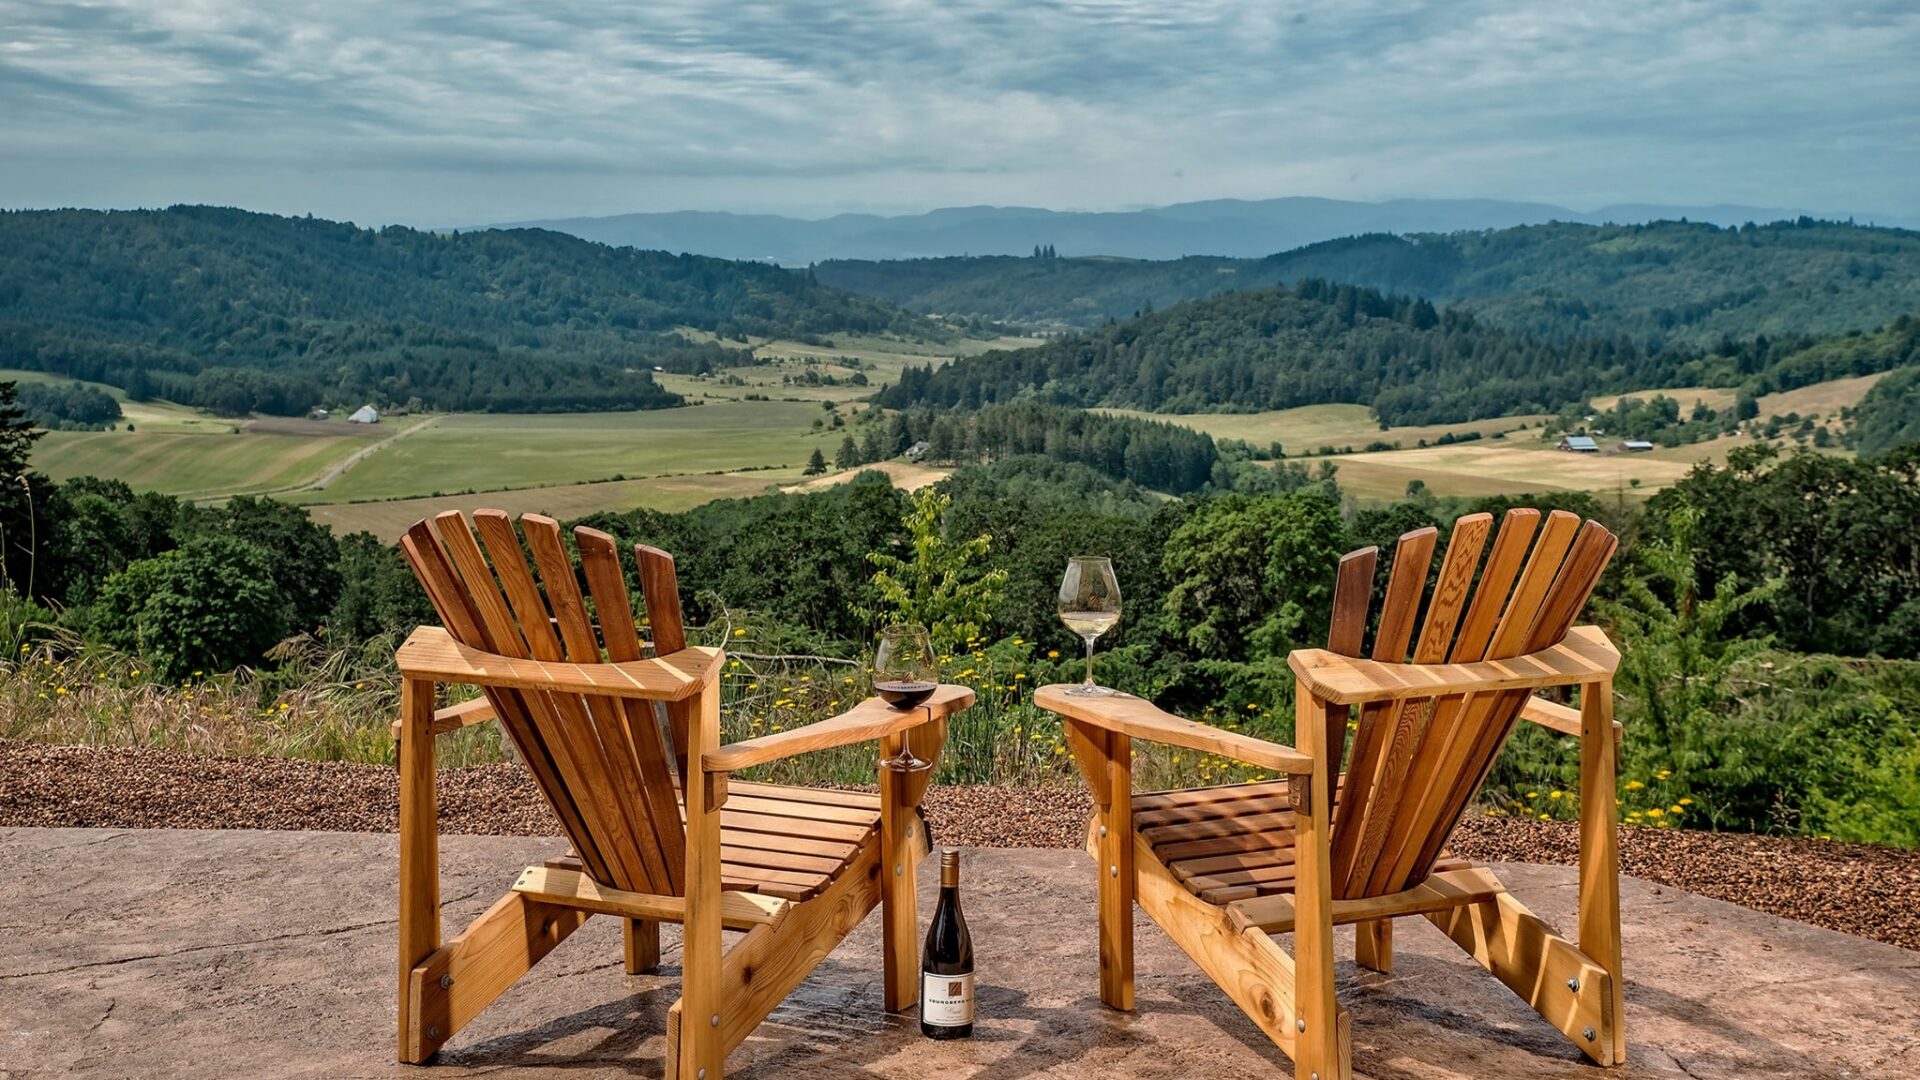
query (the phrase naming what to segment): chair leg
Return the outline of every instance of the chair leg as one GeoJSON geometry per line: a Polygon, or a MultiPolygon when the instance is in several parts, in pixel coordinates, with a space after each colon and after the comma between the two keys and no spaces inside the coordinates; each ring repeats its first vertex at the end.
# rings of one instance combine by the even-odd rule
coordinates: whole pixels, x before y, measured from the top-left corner
{"type": "Polygon", "coordinates": [[[1294,1056],[1297,1080],[1344,1080],[1349,1075],[1335,990],[1333,951],[1331,837],[1332,786],[1325,749],[1326,705],[1314,698],[1303,683],[1297,687],[1295,718],[1302,749],[1315,759],[1312,773],[1290,776],[1295,798],[1296,865],[1294,950],[1296,1010],[1299,1033],[1294,1056]]]}
{"type": "Polygon", "coordinates": [[[1611,1029],[1606,1035],[1612,1044],[1612,1062],[1625,1061],[1624,979],[1621,947],[1616,793],[1617,771],[1613,733],[1612,683],[1608,680],[1583,685],[1581,692],[1582,743],[1580,883],[1578,945],[1582,952],[1611,975],[1610,999],[1603,1022],[1611,1029]]]}
{"type": "Polygon", "coordinates": [[[1098,828],[1099,920],[1099,955],[1102,1002],[1110,1008],[1131,1012],[1135,1005],[1134,982],[1134,916],[1136,889],[1133,831],[1131,823],[1131,739],[1123,734],[1107,733],[1105,765],[1110,802],[1100,811],[1098,828]]]}
{"type": "Polygon", "coordinates": [[[410,679],[402,682],[400,743],[398,748],[399,796],[398,1029],[398,1060],[418,1064],[432,1055],[412,1053],[411,971],[439,948],[441,935],[434,736],[431,729],[434,705],[434,683],[410,679]]]}
{"type": "MultiPolygon", "coordinates": [[[[916,880],[921,844],[917,838],[919,822],[908,788],[912,775],[882,767],[878,778],[882,801],[880,825],[882,861],[880,887],[883,910],[883,1004],[888,1013],[902,1012],[917,1005],[920,979],[916,880]]],[[[882,753],[890,755],[898,752],[905,737],[896,735],[884,741],[882,753]]]]}
{"type": "Polygon", "coordinates": [[[1384,974],[1391,974],[1393,950],[1393,923],[1389,918],[1356,923],[1356,960],[1359,966],[1384,974]]]}
{"type": "MultiPolygon", "coordinates": [[[[727,775],[702,771],[696,765],[686,791],[687,914],[683,927],[682,996],[669,1015],[669,1059],[667,1080],[722,1080],[725,1054],[720,1014],[727,1006],[722,995],[724,950],[720,909],[721,891],[721,815],[726,796],[727,775]]],[[[693,720],[691,761],[697,763],[702,754],[719,746],[719,688],[711,683],[697,696],[693,720]]]]}
{"type": "Polygon", "coordinates": [[[660,924],[654,921],[630,919],[623,921],[623,948],[626,973],[630,975],[648,974],[657,970],[660,963],[660,924]]]}

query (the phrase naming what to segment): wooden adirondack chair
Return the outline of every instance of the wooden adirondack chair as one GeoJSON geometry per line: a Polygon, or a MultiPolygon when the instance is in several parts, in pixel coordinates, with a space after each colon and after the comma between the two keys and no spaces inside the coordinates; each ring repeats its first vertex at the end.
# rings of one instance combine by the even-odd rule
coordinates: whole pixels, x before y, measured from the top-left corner
{"type": "Polygon", "coordinates": [[[945,740],[946,718],[974,701],[966,687],[942,686],[926,706],[901,712],[872,699],[831,720],[721,747],[719,726],[722,650],[686,645],[672,557],[645,545],[634,549],[656,655],[646,659],[613,537],[585,527],[574,530],[585,596],[556,521],[532,514],[520,519],[532,569],[508,514],[483,509],[473,516],[479,540],[457,511],[414,525],[401,547],[445,625],[417,628],[397,653],[403,684],[398,730],[400,782],[399,1059],[422,1063],[594,912],[624,919],[627,970],[636,974],[658,964],[660,922],[683,923],[683,996],[669,1011],[665,1076],[720,1080],[725,1058],[876,904],[885,905],[884,1005],[891,1012],[915,1005],[919,983],[913,870],[927,847],[918,807],[931,774],[880,770],[877,795],[727,781],[728,773],[804,752],[876,739],[888,755],[909,737],[918,756],[934,760],[945,740]],[[503,897],[455,938],[441,944],[433,737],[486,719],[498,719],[572,843],[572,853],[523,871],[503,897]],[[484,697],[435,712],[438,683],[478,685],[484,697]],[[746,932],[723,953],[722,929],[746,932]]]}
{"type": "Polygon", "coordinates": [[[1134,696],[1076,697],[1053,685],[1036,691],[1036,703],[1062,716],[1071,749],[1095,796],[1087,848],[1099,860],[1101,996],[1110,1007],[1132,1009],[1132,912],[1136,901],[1296,1064],[1297,1078],[1350,1077],[1350,1021],[1334,998],[1333,927],[1356,924],[1358,963],[1385,972],[1391,965],[1391,919],[1423,914],[1599,1064],[1619,1064],[1625,1053],[1615,834],[1615,729],[1610,698],[1618,653],[1598,628],[1572,626],[1618,543],[1604,527],[1566,512],[1508,511],[1480,570],[1493,519],[1482,513],[1456,522],[1418,638],[1412,637],[1438,536],[1430,527],[1399,538],[1370,653],[1362,654],[1378,551],[1354,551],[1339,563],[1329,649],[1295,651],[1289,661],[1297,681],[1297,749],[1177,718],[1134,696]],[[1582,738],[1579,946],[1568,942],[1511,896],[1491,872],[1448,856],[1443,846],[1481,784],[1514,723],[1522,718],[1582,738]],[[1282,774],[1269,782],[1132,795],[1131,744],[1134,737],[1219,755],[1282,774]],[[1579,686],[1579,711],[1531,695],[1548,686],[1579,686]],[[1349,765],[1341,770],[1350,718],[1356,721],[1349,765]],[[1293,932],[1291,958],[1271,937],[1293,932]]]}

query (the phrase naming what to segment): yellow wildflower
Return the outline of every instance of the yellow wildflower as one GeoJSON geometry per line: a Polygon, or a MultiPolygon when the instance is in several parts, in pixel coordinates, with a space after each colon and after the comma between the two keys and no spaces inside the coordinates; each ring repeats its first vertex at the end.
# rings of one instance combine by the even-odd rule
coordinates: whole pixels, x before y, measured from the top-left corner
{"type": "Polygon", "coordinates": [[[1645,787],[1643,782],[1636,780],[1628,781],[1625,786],[1626,790],[1639,790],[1645,787]]]}
{"type": "Polygon", "coordinates": [[[746,636],[747,632],[746,628],[736,628],[733,632],[733,636],[737,638],[746,636]]]}
{"type": "MultiPolygon", "coordinates": [[[[1058,649],[1048,650],[1046,655],[1050,659],[1059,659],[1060,654],[1058,649]]],[[[22,651],[26,650],[26,646],[22,646],[22,651]]]]}
{"type": "Polygon", "coordinates": [[[1658,807],[1649,809],[1645,812],[1647,817],[1657,818],[1662,817],[1664,812],[1658,807]]]}
{"type": "Polygon", "coordinates": [[[1678,805],[1683,807],[1692,805],[1693,801],[1691,798],[1685,797],[1678,800],[1678,805]]]}
{"type": "Polygon", "coordinates": [[[1564,797],[1564,793],[1557,790],[1549,793],[1549,799],[1554,800],[1558,800],[1564,797]]]}
{"type": "Polygon", "coordinates": [[[1528,791],[1525,797],[1529,799],[1537,799],[1540,794],[1536,791],[1528,791]]]}
{"type": "Polygon", "coordinates": [[[1683,814],[1685,811],[1685,807],[1677,804],[1670,807],[1668,812],[1672,814],[1683,814]]]}

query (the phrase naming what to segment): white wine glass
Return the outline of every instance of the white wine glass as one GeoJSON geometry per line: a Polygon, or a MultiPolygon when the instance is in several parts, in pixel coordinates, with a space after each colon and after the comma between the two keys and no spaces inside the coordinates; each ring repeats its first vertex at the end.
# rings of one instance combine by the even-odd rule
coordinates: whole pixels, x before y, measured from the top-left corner
{"type": "Polygon", "coordinates": [[[1117,625],[1121,614],[1121,593],[1110,559],[1096,556],[1074,556],[1069,559],[1059,593],[1058,612],[1065,626],[1084,640],[1086,655],[1086,674],[1084,684],[1065,690],[1067,694],[1078,696],[1103,696],[1115,693],[1113,689],[1096,685],[1093,673],[1094,641],[1117,625]]]}
{"type": "MultiPolygon", "coordinates": [[[[938,686],[937,664],[927,628],[918,624],[895,624],[883,628],[873,664],[873,683],[876,694],[892,708],[904,711],[920,706],[931,697],[938,686]]],[[[932,763],[913,754],[910,732],[901,732],[897,752],[881,759],[881,767],[898,772],[919,772],[930,768],[932,763]]]]}

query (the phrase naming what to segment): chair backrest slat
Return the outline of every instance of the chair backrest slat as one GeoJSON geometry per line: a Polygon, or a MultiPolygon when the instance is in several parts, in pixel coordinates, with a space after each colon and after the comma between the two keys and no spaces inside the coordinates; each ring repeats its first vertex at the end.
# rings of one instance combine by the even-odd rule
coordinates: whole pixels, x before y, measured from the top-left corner
{"type": "MultiPolygon", "coordinates": [[[[1328,648],[1338,654],[1357,658],[1363,655],[1364,639],[1371,607],[1374,577],[1377,569],[1378,548],[1370,546],[1342,556],[1337,571],[1328,648]]],[[[1325,746],[1331,757],[1330,775],[1339,776],[1347,737],[1347,726],[1351,713],[1350,706],[1340,705],[1328,709],[1325,746]]]]}
{"type": "MultiPolygon", "coordinates": [[[[1490,514],[1478,514],[1461,517],[1455,524],[1428,606],[1424,626],[1411,658],[1418,665],[1444,662],[1472,590],[1473,581],[1493,521],[1490,514]]],[[[1368,818],[1354,875],[1348,882],[1348,890],[1362,895],[1382,887],[1415,822],[1403,794],[1390,815],[1382,805],[1368,818]]],[[[1376,783],[1385,793],[1403,793],[1425,746],[1434,699],[1416,699],[1399,704],[1376,783]]]]}
{"type": "MultiPolygon", "coordinates": [[[[1394,663],[1405,662],[1437,538],[1437,530],[1430,526],[1403,534],[1397,543],[1372,652],[1373,660],[1394,663]]],[[[1374,782],[1384,755],[1392,714],[1392,703],[1368,703],[1361,708],[1348,772],[1356,779],[1341,789],[1342,812],[1351,820],[1363,823],[1377,788],[1374,782]]],[[[1343,883],[1350,880],[1362,856],[1365,828],[1336,829],[1332,839],[1332,879],[1336,897],[1344,894],[1343,883]]]]}
{"type": "MultiPolygon", "coordinates": [[[[515,658],[597,664],[604,658],[621,661],[640,658],[642,649],[613,538],[593,530],[576,530],[582,566],[601,626],[598,637],[557,522],[536,514],[522,519],[526,548],[506,513],[481,510],[473,516],[480,542],[460,512],[443,514],[410,530],[402,545],[450,634],[471,647],[515,658]]],[[[489,689],[488,697],[590,875],[602,884],[631,891],[673,894],[684,893],[685,835],[668,753],[649,705],[595,694],[489,689]]]]}
{"type": "MultiPolygon", "coordinates": [[[[643,701],[609,701],[624,715],[624,733],[640,780],[657,847],[670,869],[670,880],[664,891],[677,894],[683,890],[682,877],[685,861],[685,832],[674,790],[672,757],[664,740],[659,719],[651,704],[643,701]]],[[[603,532],[583,527],[575,529],[575,536],[608,658],[619,663],[643,658],[643,651],[614,538],[603,532]]]]}
{"type": "MultiPolygon", "coordinates": [[[[630,891],[655,891],[639,850],[640,836],[618,785],[617,766],[601,743],[600,735],[580,695],[530,691],[522,693],[535,728],[549,750],[587,829],[593,832],[612,880],[606,883],[630,891]]],[[[526,642],[528,634],[514,618],[463,514],[452,510],[435,518],[441,537],[501,655],[525,658],[532,656],[526,642]]],[[[517,544],[506,557],[521,558],[517,544]]]]}
{"type": "MultiPolygon", "coordinates": [[[[488,688],[484,692],[509,740],[522,758],[588,871],[598,879],[606,880],[607,868],[566,786],[559,779],[559,769],[539,732],[534,727],[528,704],[520,690],[488,688]]],[[[462,643],[495,652],[493,638],[480,619],[442,543],[426,520],[413,525],[401,541],[401,550],[450,634],[462,643]]]]}
{"type": "MultiPolygon", "coordinates": [[[[1489,770],[1531,693],[1523,690],[1476,694],[1454,694],[1363,706],[1333,823],[1332,882],[1335,897],[1354,899],[1400,891],[1423,879],[1489,770]]],[[[1489,551],[1487,542],[1494,525],[1489,514],[1468,515],[1456,521],[1411,660],[1421,664],[1506,659],[1552,646],[1567,634],[1618,545],[1606,528],[1568,513],[1516,509],[1505,514],[1489,551]]],[[[1426,528],[1401,537],[1382,603],[1372,658],[1385,663],[1404,663],[1435,546],[1435,531],[1426,528]]],[[[1344,624],[1336,585],[1336,619],[1328,649],[1350,656],[1358,651],[1350,623],[1355,602],[1348,597],[1344,624]]]]}
{"type": "MultiPolygon", "coordinates": [[[[656,654],[670,653],[686,648],[684,623],[673,556],[659,548],[637,543],[634,550],[645,607],[656,654]]],[[[667,718],[675,763],[684,789],[687,776],[689,733],[694,703],[690,701],[668,702],[660,710],[667,718]]]]}

